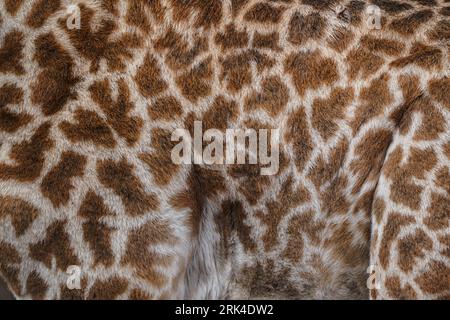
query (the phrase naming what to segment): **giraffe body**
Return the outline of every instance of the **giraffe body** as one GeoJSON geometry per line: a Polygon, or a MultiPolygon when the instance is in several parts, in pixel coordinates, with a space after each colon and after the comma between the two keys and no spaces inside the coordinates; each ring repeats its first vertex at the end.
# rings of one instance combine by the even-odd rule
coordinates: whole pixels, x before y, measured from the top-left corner
{"type": "Polygon", "coordinates": [[[407,1],[393,0],[356,1],[170,0],[54,0],[0,1],[0,274],[17,299],[215,299],[219,298],[336,299],[441,299],[450,297],[450,85],[449,73],[450,3],[438,0],[407,1]],[[260,165],[176,165],[171,158],[171,133],[178,128],[193,130],[194,120],[202,120],[204,129],[251,128],[281,129],[279,168],[275,175],[260,175],[260,165]],[[369,5],[376,5],[381,11],[379,30],[371,19],[369,5]],[[79,271],[79,286],[69,278],[79,271]]]}

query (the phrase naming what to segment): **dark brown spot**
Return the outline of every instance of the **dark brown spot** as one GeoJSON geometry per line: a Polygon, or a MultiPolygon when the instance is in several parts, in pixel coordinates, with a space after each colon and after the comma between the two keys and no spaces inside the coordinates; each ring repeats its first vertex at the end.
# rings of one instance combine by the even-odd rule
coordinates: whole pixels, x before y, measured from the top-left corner
{"type": "Polygon", "coordinates": [[[233,245],[232,240],[234,232],[235,233],[246,250],[252,252],[256,249],[256,244],[251,235],[251,229],[245,221],[247,214],[242,206],[241,202],[235,202],[227,200],[222,203],[220,212],[215,217],[216,226],[221,238],[220,240],[221,250],[226,260],[231,253],[231,249],[233,245]]]}
{"type": "Polygon", "coordinates": [[[275,7],[268,3],[259,2],[254,5],[248,10],[244,16],[244,19],[251,22],[266,23],[278,23],[281,17],[284,10],[279,7],[275,7]]]}
{"type": "Polygon", "coordinates": [[[266,110],[268,114],[272,117],[276,116],[283,110],[287,103],[289,99],[289,94],[288,89],[278,76],[275,76],[264,79],[261,83],[261,88],[260,92],[254,92],[246,98],[245,103],[245,109],[249,111],[258,108],[266,110]]]}
{"type": "Polygon", "coordinates": [[[40,276],[36,271],[33,271],[28,275],[26,283],[26,288],[27,294],[31,296],[33,300],[43,300],[45,297],[48,289],[48,285],[47,284],[40,276]]]}
{"type": "Polygon", "coordinates": [[[100,62],[105,58],[109,71],[123,71],[126,67],[126,60],[133,58],[133,49],[141,46],[142,40],[139,36],[134,33],[124,33],[112,40],[110,38],[117,30],[117,26],[114,21],[107,19],[100,20],[94,31],[92,27],[92,22],[94,15],[94,11],[83,4],[79,5],[81,13],[81,28],[68,29],[65,18],[59,21],[60,27],[68,33],[71,43],[82,56],[91,62],[90,69],[91,72],[97,72],[100,66],[100,62]]]}
{"type": "Polygon", "coordinates": [[[25,73],[25,71],[21,61],[23,58],[23,53],[24,43],[23,45],[24,36],[22,32],[16,31],[12,31],[4,36],[3,44],[0,50],[0,73],[12,73],[17,75],[21,75],[25,73]]]}
{"type": "Polygon", "coordinates": [[[134,167],[124,158],[118,161],[108,160],[97,161],[97,171],[99,180],[104,186],[113,190],[121,199],[128,214],[133,216],[146,214],[145,213],[150,210],[157,210],[159,206],[159,201],[156,195],[152,193],[146,193],[141,182],[133,173],[134,167]]]}
{"type": "Polygon", "coordinates": [[[22,5],[24,1],[25,0],[5,0],[4,4],[5,4],[6,11],[7,11],[13,16],[15,15],[22,5]]]}
{"type": "Polygon", "coordinates": [[[267,34],[262,34],[257,31],[253,34],[253,38],[252,45],[255,48],[270,49],[275,51],[282,50],[279,46],[279,36],[278,32],[274,32],[267,34]]]}
{"type": "Polygon", "coordinates": [[[220,33],[216,34],[215,38],[215,42],[221,46],[222,51],[226,51],[226,50],[245,47],[247,44],[249,39],[246,31],[238,31],[233,23],[226,26],[225,32],[220,33]]]}
{"type": "Polygon", "coordinates": [[[29,123],[32,117],[25,113],[19,113],[10,111],[6,107],[11,104],[17,104],[22,103],[23,99],[23,91],[22,89],[11,84],[4,84],[0,89],[0,130],[10,133],[17,131],[21,127],[29,123]]]}
{"type": "Polygon", "coordinates": [[[44,165],[45,155],[44,153],[50,149],[53,145],[53,141],[49,139],[50,123],[44,123],[38,128],[30,139],[14,145],[11,150],[9,157],[17,163],[13,165],[5,164],[0,163],[0,179],[5,180],[13,179],[24,182],[27,181],[32,181],[37,178],[40,174],[44,165]]]}
{"type": "Polygon", "coordinates": [[[432,250],[433,246],[432,240],[428,237],[424,231],[417,229],[414,234],[407,235],[399,240],[397,245],[399,254],[398,263],[401,269],[405,272],[411,272],[414,266],[416,259],[423,259],[428,251],[432,250]]]}
{"type": "Polygon", "coordinates": [[[86,157],[78,154],[72,151],[66,151],[61,154],[60,162],[52,168],[43,179],[41,185],[41,193],[50,200],[56,209],[62,205],[66,205],[70,199],[70,191],[74,188],[72,180],[75,177],[79,177],[83,175],[86,162],[86,157]]]}
{"type": "Polygon", "coordinates": [[[125,139],[129,146],[133,146],[139,139],[141,134],[141,130],[143,126],[143,120],[137,116],[130,116],[129,114],[134,108],[134,103],[130,101],[130,90],[124,79],[118,80],[118,96],[116,102],[112,98],[112,92],[109,81],[105,79],[106,80],[94,82],[89,89],[92,98],[100,107],[106,115],[108,124],[116,131],[118,135],[125,139]]]}
{"type": "Polygon", "coordinates": [[[390,28],[403,35],[412,35],[419,30],[421,25],[425,23],[432,18],[433,14],[432,10],[423,10],[414,13],[410,15],[403,18],[392,21],[390,25],[390,28]]]}
{"type": "Polygon", "coordinates": [[[412,64],[416,64],[421,67],[425,69],[441,69],[442,52],[439,48],[425,45],[421,43],[415,43],[411,48],[408,56],[400,58],[395,60],[390,63],[391,66],[397,68],[402,68],[408,65],[412,64]]]}
{"type": "Polygon", "coordinates": [[[162,129],[156,128],[152,130],[151,139],[151,147],[155,150],[150,153],[143,153],[139,155],[139,159],[143,161],[148,167],[154,178],[156,183],[161,186],[167,185],[171,180],[174,175],[178,172],[179,166],[172,161],[171,155],[171,151],[178,142],[171,141],[171,131],[162,129]]]}
{"type": "Polygon", "coordinates": [[[160,70],[158,66],[157,60],[149,54],[147,54],[144,59],[143,64],[139,67],[137,72],[134,78],[138,86],[139,91],[144,97],[148,98],[153,97],[166,90],[167,86],[166,82],[162,79],[160,70]]]}
{"type": "Polygon", "coordinates": [[[419,285],[423,292],[430,294],[448,293],[450,289],[450,267],[443,262],[434,260],[433,260],[427,265],[426,269],[427,271],[423,273],[414,280],[419,285]]]}
{"type": "Polygon", "coordinates": [[[208,29],[219,24],[222,18],[222,0],[171,0],[173,7],[173,16],[176,21],[185,20],[187,19],[196,11],[195,27],[203,27],[208,29]]]}
{"type": "Polygon", "coordinates": [[[0,273],[8,284],[14,293],[18,296],[21,292],[21,283],[19,279],[19,273],[20,269],[18,265],[21,263],[21,258],[17,250],[11,245],[7,243],[0,242],[0,273]]]}
{"type": "Polygon", "coordinates": [[[65,106],[67,102],[73,99],[78,95],[73,91],[75,86],[80,80],[78,77],[74,76],[73,71],[74,64],[71,57],[57,41],[52,33],[48,33],[40,36],[35,41],[36,50],[34,57],[38,64],[43,70],[38,74],[36,79],[31,86],[32,92],[31,99],[34,104],[41,106],[42,110],[45,115],[51,115],[59,111],[65,106]]]}
{"type": "Polygon", "coordinates": [[[161,98],[156,99],[148,108],[148,113],[151,119],[158,120],[165,120],[163,121],[173,120],[179,117],[183,112],[182,106],[174,96],[166,96],[161,98]]]}
{"type": "Polygon", "coordinates": [[[179,76],[176,80],[176,84],[180,89],[182,94],[189,100],[195,104],[199,99],[209,95],[211,92],[211,79],[213,75],[213,70],[211,64],[211,58],[207,58],[197,65],[190,70],[179,76]]]}
{"type": "Polygon", "coordinates": [[[162,287],[168,280],[167,275],[155,269],[159,266],[168,266],[171,262],[173,257],[167,254],[159,253],[150,249],[150,245],[167,244],[173,244],[173,233],[166,221],[155,220],[151,220],[137,229],[130,232],[130,233],[126,247],[126,251],[121,263],[124,265],[130,265],[135,268],[136,275],[152,285],[158,287],[162,287]]]}
{"type": "Polygon", "coordinates": [[[428,86],[430,94],[432,98],[439,102],[450,111],[450,78],[448,77],[443,77],[445,78],[437,79],[433,79],[428,82],[428,86]]]}
{"type": "Polygon", "coordinates": [[[289,55],[284,64],[285,73],[286,72],[291,75],[295,86],[299,94],[303,96],[308,88],[314,90],[319,88],[324,85],[328,86],[333,84],[339,77],[336,65],[333,59],[322,57],[318,51],[313,52],[305,52],[289,55]]]}
{"type": "Polygon", "coordinates": [[[424,218],[424,222],[430,229],[435,230],[445,229],[449,226],[450,214],[450,196],[445,196],[435,193],[431,193],[431,200],[429,212],[429,217],[424,218]]]}
{"type": "Polygon", "coordinates": [[[89,292],[87,300],[110,300],[115,299],[119,296],[125,292],[128,286],[128,281],[122,278],[114,276],[106,280],[98,280],[94,283],[89,292]]]}
{"type": "Polygon", "coordinates": [[[79,109],[75,110],[74,117],[77,123],[73,124],[67,121],[60,123],[60,128],[72,143],[88,141],[95,144],[98,147],[102,146],[108,148],[114,148],[116,144],[111,130],[104,120],[94,111],[79,109]]]}
{"type": "Polygon", "coordinates": [[[67,221],[63,220],[54,222],[48,226],[47,230],[44,232],[45,238],[37,243],[29,245],[30,258],[42,262],[47,268],[51,269],[52,265],[52,260],[54,257],[57,268],[65,272],[70,265],[79,265],[79,261],[72,248],[70,238],[66,231],[66,227],[67,221]]]}
{"type": "Polygon", "coordinates": [[[303,170],[306,164],[313,149],[313,145],[304,107],[299,106],[297,110],[290,115],[288,119],[287,130],[285,133],[285,138],[286,142],[293,144],[294,156],[294,160],[297,167],[299,171],[303,170]]]}
{"type": "Polygon", "coordinates": [[[37,217],[39,212],[36,207],[25,201],[19,198],[7,196],[0,196],[0,219],[9,216],[11,220],[13,226],[17,237],[23,235],[37,217]]]}
{"type": "Polygon", "coordinates": [[[50,16],[60,9],[61,5],[61,0],[54,0],[50,1],[46,0],[40,0],[35,2],[26,20],[28,26],[34,28],[38,28],[42,27],[50,16]]]}
{"type": "Polygon", "coordinates": [[[91,189],[86,195],[82,203],[78,212],[78,215],[86,219],[83,225],[83,233],[85,241],[89,244],[90,249],[94,252],[94,263],[96,265],[101,263],[107,267],[111,265],[114,261],[114,256],[111,247],[111,233],[114,229],[110,227],[101,221],[101,218],[107,216],[111,216],[112,214],[103,202],[102,198],[93,191],[91,189]]]}
{"type": "Polygon", "coordinates": [[[414,222],[416,220],[412,217],[406,216],[399,214],[401,213],[393,212],[388,214],[388,218],[385,224],[380,245],[379,260],[381,265],[385,270],[388,266],[390,261],[389,259],[391,255],[390,251],[392,244],[396,239],[402,228],[414,222]]]}
{"type": "Polygon", "coordinates": [[[310,39],[315,40],[320,39],[324,32],[326,25],[325,20],[316,12],[304,16],[300,12],[296,12],[292,17],[289,23],[288,40],[296,45],[300,45],[304,43],[310,39]]]}
{"type": "Polygon", "coordinates": [[[346,108],[353,99],[353,88],[335,88],[328,98],[316,98],[313,103],[312,110],[312,124],[314,128],[318,130],[325,141],[338,131],[339,127],[338,128],[337,120],[344,118],[346,108]]]}
{"type": "Polygon", "coordinates": [[[385,282],[385,286],[390,297],[394,298],[395,299],[407,300],[416,299],[417,297],[416,293],[412,286],[411,285],[407,283],[403,286],[401,285],[400,278],[397,276],[394,276],[386,278],[385,282]]]}

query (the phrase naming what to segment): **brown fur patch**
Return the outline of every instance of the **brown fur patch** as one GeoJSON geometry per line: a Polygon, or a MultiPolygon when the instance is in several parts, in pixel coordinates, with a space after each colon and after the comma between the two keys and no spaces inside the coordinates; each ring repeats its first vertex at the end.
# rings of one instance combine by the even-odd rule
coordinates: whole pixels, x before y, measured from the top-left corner
{"type": "Polygon", "coordinates": [[[18,251],[11,245],[7,243],[0,242],[0,273],[8,283],[10,287],[16,295],[21,293],[21,283],[19,280],[19,272],[20,270],[17,264],[20,264],[22,260],[20,256],[18,251]]]}
{"type": "Polygon", "coordinates": [[[110,85],[109,80],[105,79],[104,80],[94,82],[89,89],[93,101],[97,103],[105,114],[107,118],[108,123],[116,132],[120,136],[127,142],[128,146],[133,146],[139,139],[141,135],[141,130],[143,126],[143,120],[137,116],[130,116],[129,113],[135,108],[134,103],[130,101],[130,90],[124,79],[118,79],[118,96],[116,102],[112,98],[112,91],[110,85]]]}
{"type": "Polygon", "coordinates": [[[390,0],[372,0],[372,3],[378,6],[383,10],[391,14],[396,14],[413,8],[410,4],[403,2],[394,1],[390,0]]]}
{"type": "Polygon", "coordinates": [[[128,280],[115,276],[114,276],[106,280],[98,280],[94,283],[89,292],[87,300],[110,300],[115,299],[119,296],[125,292],[128,286],[128,280]]]}
{"type": "Polygon", "coordinates": [[[215,37],[215,42],[221,46],[222,51],[226,51],[232,49],[245,47],[248,43],[249,39],[246,31],[238,31],[234,24],[228,24],[226,27],[224,32],[217,33],[215,37]]]}
{"type": "MultiPolygon", "coordinates": [[[[341,139],[331,151],[327,160],[322,153],[311,167],[309,171],[308,177],[314,184],[318,189],[327,182],[332,181],[337,178],[338,172],[342,168],[349,145],[347,139],[341,139]]],[[[336,201],[335,195],[332,201],[336,201]]]]}
{"type": "Polygon", "coordinates": [[[249,111],[258,108],[266,110],[271,117],[275,117],[283,110],[289,99],[289,93],[288,89],[278,76],[273,76],[262,80],[261,84],[261,88],[260,92],[255,91],[245,99],[245,109],[249,111]]]}
{"type": "Polygon", "coordinates": [[[65,272],[70,265],[79,265],[79,260],[71,247],[71,242],[65,228],[67,223],[66,219],[54,222],[48,226],[47,230],[44,232],[45,238],[34,244],[29,245],[30,258],[43,263],[47,268],[51,269],[52,265],[52,259],[55,259],[57,268],[65,272]]]}
{"type": "Polygon", "coordinates": [[[450,78],[448,77],[443,77],[445,78],[437,79],[433,79],[428,82],[428,87],[430,94],[435,100],[439,102],[450,111],[450,91],[448,90],[450,87],[450,78]]]}
{"type": "Polygon", "coordinates": [[[412,217],[402,215],[396,212],[389,213],[387,221],[384,228],[381,240],[380,246],[379,259],[381,266],[385,269],[388,267],[390,260],[389,261],[391,247],[403,227],[412,223],[416,220],[412,217]]]}
{"type": "Polygon", "coordinates": [[[189,42],[180,34],[171,27],[169,27],[163,35],[155,41],[154,46],[155,50],[161,53],[167,52],[165,60],[166,65],[174,71],[177,72],[178,70],[187,68],[192,64],[197,56],[208,48],[208,43],[207,38],[199,35],[195,39],[192,44],[189,42]]]}
{"type": "Polygon", "coordinates": [[[26,290],[27,294],[31,296],[33,300],[43,300],[45,297],[48,289],[48,285],[47,284],[36,271],[32,271],[28,276],[27,278],[26,285],[26,290]]]}
{"type": "Polygon", "coordinates": [[[448,41],[449,38],[450,40],[450,23],[447,18],[447,20],[442,20],[436,23],[435,27],[428,33],[428,37],[432,40],[437,41],[448,41]]]}
{"type": "Polygon", "coordinates": [[[278,32],[274,32],[267,34],[263,34],[256,31],[253,35],[252,46],[255,48],[270,49],[275,51],[282,50],[279,46],[279,34],[278,32]]]}
{"type": "Polygon", "coordinates": [[[207,29],[219,24],[222,18],[222,0],[187,0],[189,1],[181,0],[171,0],[171,4],[173,5],[173,16],[176,21],[182,21],[188,19],[196,10],[197,12],[194,27],[203,27],[207,29]]]}
{"type": "Polygon", "coordinates": [[[156,99],[148,108],[148,113],[151,119],[167,121],[177,119],[183,112],[183,107],[174,96],[166,96],[156,99]]]}
{"type": "Polygon", "coordinates": [[[365,243],[364,245],[357,244],[356,246],[354,243],[353,234],[350,228],[351,228],[350,223],[346,221],[337,226],[336,226],[332,236],[325,242],[327,247],[331,247],[333,251],[333,255],[336,260],[341,260],[347,265],[351,267],[356,267],[360,265],[366,265],[369,260],[369,243],[365,243]]]}
{"type": "Polygon", "coordinates": [[[380,69],[384,62],[384,59],[363,47],[359,47],[351,50],[348,54],[346,58],[346,62],[349,67],[349,76],[351,80],[361,77],[363,79],[365,79],[376,72],[379,68],[380,69]]]}
{"type": "Polygon", "coordinates": [[[339,28],[334,31],[327,41],[331,48],[335,50],[340,53],[344,51],[352,42],[354,38],[354,34],[352,31],[345,28],[339,28]]]}
{"type": "Polygon", "coordinates": [[[12,73],[17,75],[21,75],[25,73],[25,70],[22,64],[24,44],[23,45],[24,36],[22,32],[14,30],[5,35],[3,41],[2,47],[0,49],[0,73],[12,73]]]}
{"type": "Polygon", "coordinates": [[[415,259],[419,258],[422,259],[427,255],[427,251],[432,250],[433,246],[433,242],[427,235],[423,230],[417,229],[414,234],[407,235],[399,240],[397,245],[399,254],[398,263],[399,267],[406,273],[411,272],[413,268],[415,263],[415,259]]]}
{"type": "Polygon", "coordinates": [[[220,212],[214,217],[217,230],[220,235],[220,240],[221,250],[226,260],[232,252],[233,241],[232,240],[235,232],[246,251],[254,252],[256,248],[256,244],[251,235],[251,229],[247,223],[245,222],[247,215],[240,202],[236,202],[229,200],[227,200],[222,203],[220,212]]]}
{"type": "Polygon", "coordinates": [[[283,184],[275,200],[272,200],[266,203],[267,213],[259,211],[255,215],[266,225],[266,230],[262,239],[264,243],[265,250],[269,251],[275,247],[278,243],[278,239],[279,233],[278,228],[281,221],[290,210],[309,199],[309,193],[301,186],[294,189],[292,177],[289,177],[283,184]]]}
{"type": "Polygon", "coordinates": [[[390,76],[386,73],[371,81],[369,86],[362,89],[360,93],[360,97],[361,103],[355,111],[354,119],[351,125],[354,132],[357,132],[363,124],[372,118],[377,116],[383,113],[386,106],[393,101],[393,96],[389,88],[389,84],[390,76]]]}
{"type": "Polygon", "coordinates": [[[373,52],[382,53],[386,54],[390,56],[396,56],[400,54],[405,48],[404,44],[395,40],[386,39],[382,38],[377,38],[374,36],[366,35],[361,38],[361,45],[365,47],[368,51],[373,52]]]}
{"type": "Polygon", "coordinates": [[[91,29],[91,24],[94,14],[93,10],[82,4],[79,5],[81,13],[81,28],[67,29],[66,18],[59,21],[60,27],[66,31],[72,44],[80,54],[91,62],[90,67],[91,72],[97,72],[100,66],[100,63],[104,58],[110,71],[122,71],[125,69],[127,60],[133,57],[133,49],[141,46],[142,40],[139,36],[133,33],[128,33],[122,34],[114,40],[110,40],[111,35],[117,31],[117,26],[114,21],[107,19],[102,20],[99,27],[95,30],[91,29]]]}
{"type": "Polygon", "coordinates": [[[357,178],[352,192],[357,194],[365,181],[377,180],[379,176],[387,150],[392,140],[392,131],[384,129],[380,129],[378,130],[371,130],[364,136],[355,148],[355,159],[350,164],[350,169],[357,178]]]}
{"type": "Polygon", "coordinates": [[[450,195],[450,171],[448,167],[442,167],[436,174],[436,185],[442,188],[450,195]]]}
{"type": "Polygon", "coordinates": [[[414,43],[410,50],[409,55],[395,60],[390,63],[390,66],[397,68],[402,68],[406,66],[411,64],[415,64],[425,69],[441,69],[442,57],[442,52],[439,48],[431,46],[426,45],[421,43],[414,43]]]}
{"type": "Polygon", "coordinates": [[[313,149],[311,134],[308,126],[307,117],[303,106],[299,106],[296,111],[292,113],[289,117],[287,127],[288,129],[285,133],[284,139],[289,143],[293,143],[294,156],[294,160],[297,167],[299,171],[303,170],[308,159],[313,149]]]}
{"type": "Polygon", "coordinates": [[[213,70],[211,64],[211,58],[207,58],[197,65],[190,70],[179,76],[176,80],[176,84],[180,89],[182,94],[189,100],[194,103],[195,103],[201,98],[208,96],[211,92],[211,81],[213,74],[213,70]]]}
{"type": "Polygon", "coordinates": [[[38,28],[42,27],[50,16],[60,9],[61,5],[61,0],[54,0],[50,1],[46,0],[40,0],[35,2],[26,20],[26,22],[30,27],[34,28],[38,28]]]}
{"type": "Polygon", "coordinates": [[[352,100],[354,95],[352,88],[335,88],[331,93],[329,97],[324,99],[320,98],[316,98],[313,103],[312,110],[312,126],[318,131],[325,141],[332,136],[339,128],[336,121],[344,118],[345,109],[352,100]]]}
{"type": "Polygon", "coordinates": [[[141,215],[145,214],[148,210],[157,210],[159,207],[159,201],[156,195],[152,193],[146,193],[143,185],[139,179],[133,174],[134,166],[128,162],[125,158],[118,161],[110,160],[102,160],[97,162],[97,170],[99,181],[106,187],[113,190],[121,199],[124,206],[128,214],[132,216],[141,215]]]}
{"type": "Polygon", "coordinates": [[[161,72],[159,68],[157,60],[151,55],[147,53],[142,64],[138,69],[134,79],[138,87],[139,92],[145,97],[148,98],[153,97],[166,90],[168,86],[161,76],[161,72]]]}
{"type": "Polygon", "coordinates": [[[44,163],[45,157],[44,153],[50,149],[53,145],[53,141],[49,139],[50,123],[44,123],[38,128],[30,139],[14,145],[10,153],[10,158],[17,163],[14,165],[9,165],[0,163],[0,179],[5,180],[13,179],[24,182],[27,181],[32,181],[40,176],[44,163]]]}
{"type": "Polygon", "coordinates": [[[82,177],[86,163],[86,157],[71,151],[66,151],[61,154],[60,162],[52,168],[43,179],[40,187],[42,194],[50,200],[55,208],[66,205],[70,199],[70,192],[74,187],[72,181],[73,177],[82,177]]]}
{"type": "Polygon", "coordinates": [[[375,219],[376,223],[380,224],[386,209],[386,205],[384,200],[382,198],[376,197],[373,203],[373,212],[375,219]]]}
{"type": "Polygon", "coordinates": [[[38,37],[35,41],[36,50],[34,57],[38,64],[43,70],[38,74],[36,79],[31,86],[32,91],[31,100],[35,105],[40,105],[42,110],[45,115],[51,115],[59,111],[65,106],[67,102],[75,98],[74,87],[81,79],[77,77],[73,74],[74,63],[71,57],[58,42],[52,33],[48,33],[38,37]]]}
{"type": "Polygon", "coordinates": [[[319,13],[315,12],[309,14],[305,16],[300,13],[301,12],[296,12],[291,18],[289,23],[288,40],[296,45],[300,45],[304,43],[310,39],[315,40],[319,40],[322,36],[324,34],[324,30],[326,26],[326,21],[321,17],[319,13]]]}
{"type": "MultiPolygon", "coordinates": [[[[320,237],[325,226],[325,223],[319,220],[316,220],[312,211],[308,211],[294,216],[289,222],[287,234],[288,234],[288,243],[283,253],[284,256],[294,263],[298,263],[303,256],[304,242],[309,240],[313,245],[318,245],[320,241],[320,237]]],[[[303,200],[310,200],[310,194],[303,186],[300,193],[299,193],[303,200]]]]}
{"type": "Polygon", "coordinates": [[[403,35],[412,35],[419,30],[421,25],[425,23],[432,18],[433,14],[432,10],[423,10],[411,14],[403,18],[392,21],[390,25],[390,28],[403,35]]]}
{"type": "Polygon", "coordinates": [[[5,0],[4,4],[7,12],[11,14],[13,16],[15,15],[22,5],[24,1],[25,0],[5,0]]]}
{"type": "Polygon", "coordinates": [[[418,297],[417,296],[415,291],[411,285],[407,283],[406,284],[402,286],[400,280],[401,279],[397,276],[391,276],[393,277],[388,277],[385,281],[385,286],[389,295],[390,296],[395,299],[408,300],[415,299],[418,297]]]}
{"type": "Polygon", "coordinates": [[[225,183],[224,178],[220,172],[201,168],[199,166],[193,165],[187,180],[187,185],[185,189],[171,197],[170,203],[174,208],[179,209],[189,208],[191,210],[187,222],[192,232],[192,237],[195,238],[198,236],[203,215],[203,209],[209,199],[210,200],[219,193],[225,191],[225,183]]]}
{"type": "Polygon", "coordinates": [[[101,221],[101,217],[109,216],[113,215],[105,205],[101,197],[97,195],[94,191],[90,190],[86,195],[78,211],[78,215],[86,219],[83,225],[83,233],[85,241],[88,243],[90,248],[94,254],[94,265],[102,264],[107,267],[111,265],[114,261],[114,255],[111,248],[111,233],[115,230],[101,221]]]}
{"type": "MultiPolygon", "coordinates": [[[[235,101],[227,99],[221,95],[215,98],[213,102],[209,107],[207,111],[204,113],[202,121],[205,128],[203,130],[213,129],[225,130],[229,127],[230,123],[237,119],[239,109],[237,104],[235,101]]],[[[193,132],[190,133],[193,134],[193,132]]]]}
{"type": "Polygon", "coordinates": [[[171,263],[173,257],[172,256],[154,252],[149,249],[149,245],[170,244],[174,242],[173,234],[167,222],[156,220],[151,220],[135,230],[131,231],[128,237],[125,254],[122,259],[121,263],[124,265],[130,265],[135,268],[136,275],[152,285],[156,287],[162,287],[168,280],[166,275],[155,269],[158,266],[166,266],[171,263]]]}
{"type": "Polygon", "coordinates": [[[29,123],[32,117],[26,113],[22,113],[12,112],[6,108],[10,104],[18,104],[23,102],[23,90],[15,85],[9,84],[4,84],[0,89],[0,130],[10,133],[17,131],[21,127],[29,123]]]}
{"type": "Polygon", "coordinates": [[[450,196],[445,196],[435,193],[431,193],[431,200],[429,212],[430,216],[425,218],[424,222],[430,229],[435,230],[445,229],[449,226],[450,216],[450,196]]]}
{"type": "Polygon", "coordinates": [[[244,16],[244,19],[251,22],[266,23],[278,23],[281,18],[283,12],[283,8],[278,7],[274,7],[274,6],[268,3],[259,2],[254,5],[248,10],[244,16]]]}
{"type": "Polygon", "coordinates": [[[227,81],[227,89],[233,93],[239,91],[244,87],[252,83],[251,63],[254,62],[259,73],[266,69],[271,68],[275,63],[275,61],[267,55],[254,49],[249,50],[239,53],[230,55],[225,58],[220,60],[222,72],[221,70],[220,81],[227,81]]]}
{"type": "Polygon", "coordinates": [[[285,61],[284,66],[285,72],[291,75],[295,86],[299,94],[303,96],[308,88],[314,90],[323,85],[332,85],[339,77],[336,64],[333,59],[322,57],[318,51],[312,52],[305,52],[289,55],[285,61]]]}
{"type": "Polygon", "coordinates": [[[167,130],[156,128],[152,129],[151,147],[155,150],[150,153],[143,153],[139,155],[139,159],[143,161],[149,168],[157,185],[163,186],[168,184],[179,169],[178,165],[173,163],[171,156],[171,151],[178,142],[171,141],[171,132],[167,130]]]}
{"type": "Polygon", "coordinates": [[[67,121],[61,122],[59,127],[69,139],[72,143],[88,141],[99,147],[113,148],[117,145],[111,130],[107,124],[96,112],[79,108],[75,111],[74,116],[76,123],[74,124],[67,121]]]}
{"type": "Polygon", "coordinates": [[[450,268],[445,263],[440,261],[433,260],[427,265],[426,269],[427,271],[423,273],[414,280],[419,285],[423,292],[431,294],[448,293],[450,289],[450,268]]]}
{"type": "Polygon", "coordinates": [[[39,213],[38,209],[29,203],[21,199],[16,197],[6,196],[0,196],[0,218],[6,218],[8,215],[11,219],[12,224],[15,230],[16,236],[19,237],[23,235],[37,217],[39,213]]]}

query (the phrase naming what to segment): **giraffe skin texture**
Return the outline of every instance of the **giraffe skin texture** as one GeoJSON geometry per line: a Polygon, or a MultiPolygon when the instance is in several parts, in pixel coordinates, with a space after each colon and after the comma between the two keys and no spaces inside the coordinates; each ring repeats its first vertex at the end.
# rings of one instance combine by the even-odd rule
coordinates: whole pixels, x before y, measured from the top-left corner
{"type": "Polygon", "coordinates": [[[443,0],[272,0],[0,0],[0,276],[16,299],[450,299],[450,2],[443,0]],[[203,122],[204,129],[259,128],[280,129],[279,171],[273,175],[260,175],[260,164],[237,164],[214,167],[203,164],[175,164],[171,159],[171,133],[178,128],[192,130],[195,119],[203,122]],[[380,9],[379,29],[368,24],[371,4],[380,9]],[[72,267],[78,268],[79,286],[69,287],[72,267]],[[80,24],[74,28],[68,23],[74,7],[80,24]]]}

